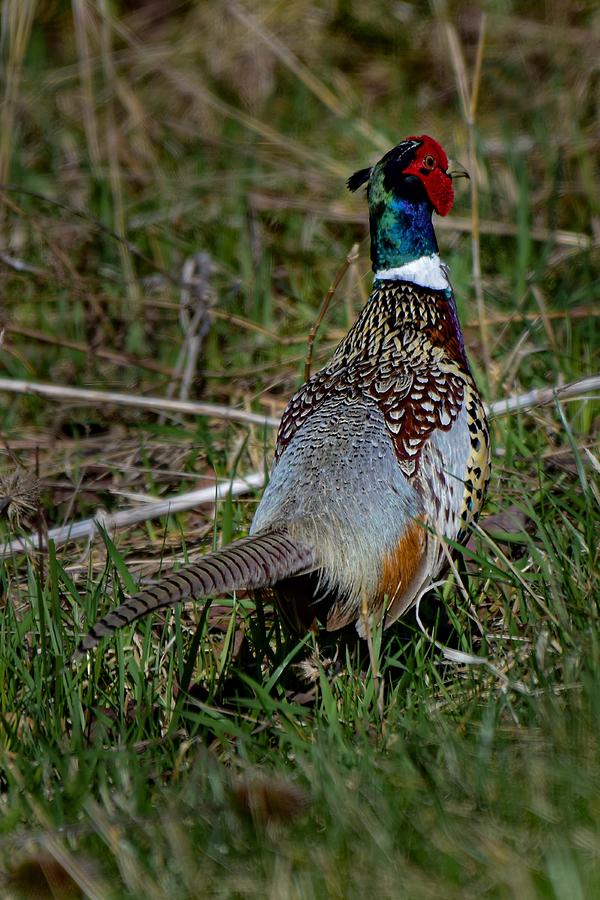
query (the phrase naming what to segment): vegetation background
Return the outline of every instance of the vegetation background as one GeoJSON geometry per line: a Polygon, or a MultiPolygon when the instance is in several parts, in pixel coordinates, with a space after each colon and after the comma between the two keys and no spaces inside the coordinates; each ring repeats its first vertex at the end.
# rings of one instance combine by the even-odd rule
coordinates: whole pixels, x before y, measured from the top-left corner
{"type": "MultiPolygon", "coordinates": [[[[268,470],[275,431],[256,422],[278,415],[303,376],[307,337],[330,284],[339,282],[318,337],[314,365],[326,358],[369,294],[365,197],[347,194],[344,180],[408,134],[430,133],[471,170],[473,187],[459,183],[455,211],[437,225],[443,255],[451,269],[471,361],[487,401],[572,382],[600,371],[598,247],[600,236],[600,13],[595,2],[492,0],[486,3],[281,0],[193,2],[169,0],[4,0],[2,7],[0,141],[0,274],[3,539],[62,525],[169,497],[268,470]],[[143,409],[137,399],[148,396],[207,401],[260,415],[252,422],[143,409]],[[21,381],[129,394],[131,405],[17,393],[21,381]]],[[[271,614],[242,597],[158,616],[106,642],[88,659],[72,665],[69,658],[85,627],[143,579],[245,532],[258,498],[256,490],[195,506],[190,512],[97,533],[92,540],[51,543],[47,553],[8,551],[0,568],[0,851],[4,896],[179,898],[226,897],[587,898],[600,897],[599,411],[595,397],[581,394],[493,418],[494,472],[485,520],[464,555],[468,578],[452,578],[421,612],[445,653],[409,619],[375,641],[385,695],[359,648],[290,643],[271,614]]]]}

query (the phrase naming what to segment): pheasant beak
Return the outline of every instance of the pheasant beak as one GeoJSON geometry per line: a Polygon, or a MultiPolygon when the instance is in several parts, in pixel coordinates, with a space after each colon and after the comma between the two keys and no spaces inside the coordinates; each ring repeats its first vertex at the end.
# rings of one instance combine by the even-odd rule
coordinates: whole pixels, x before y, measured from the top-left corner
{"type": "Polygon", "coordinates": [[[458,178],[462,177],[466,178],[470,180],[470,176],[466,169],[461,164],[454,160],[449,160],[447,174],[452,178],[458,178]]]}

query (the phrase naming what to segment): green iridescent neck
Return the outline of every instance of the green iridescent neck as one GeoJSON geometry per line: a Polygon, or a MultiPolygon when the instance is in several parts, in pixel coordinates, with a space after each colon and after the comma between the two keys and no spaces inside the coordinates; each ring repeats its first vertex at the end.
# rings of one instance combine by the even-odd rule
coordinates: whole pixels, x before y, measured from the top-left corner
{"type": "Polygon", "coordinates": [[[432,208],[416,178],[406,179],[405,190],[385,190],[383,174],[374,172],[370,180],[368,193],[370,220],[372,268],[375,272],[398,267],[411,262],[423,256],[430,256],[439,252],[432,222],[432,208]]]}

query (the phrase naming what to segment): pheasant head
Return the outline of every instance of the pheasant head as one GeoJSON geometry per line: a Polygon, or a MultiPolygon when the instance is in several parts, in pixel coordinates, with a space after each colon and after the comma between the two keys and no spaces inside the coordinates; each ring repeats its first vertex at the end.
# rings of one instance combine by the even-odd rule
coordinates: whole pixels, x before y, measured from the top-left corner
{"type": "Polygon", "coordinates": [[[438,142],[426,135],[408,137],[385,154],[373,167],[357,171],[348,181],[349,190],[355,191],[366,182],[370,218],[372,263],[375,272],[409,264],[422,257],[429,257],[437,253],[437,243],[432,223],[432,215],[434,211],[443,216],[450,212],[454,199],[452,175],[448,170],[448,157],[438,142]]]}

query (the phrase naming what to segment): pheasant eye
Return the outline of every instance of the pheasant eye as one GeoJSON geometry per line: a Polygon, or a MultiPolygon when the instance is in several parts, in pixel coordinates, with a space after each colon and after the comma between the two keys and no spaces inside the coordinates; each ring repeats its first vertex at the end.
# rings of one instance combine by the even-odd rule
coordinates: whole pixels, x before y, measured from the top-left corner
{"type": "Polygon", "coordinates": [[[433,156],[428,155],[423,158],[422,164],[423,168],[430,171],[434,169],[436,165],[436,162],[433,156]]]}

